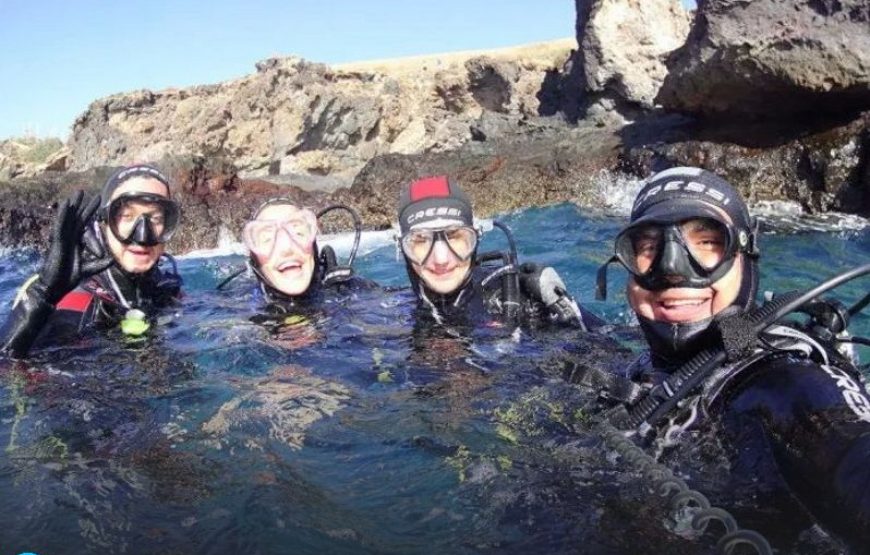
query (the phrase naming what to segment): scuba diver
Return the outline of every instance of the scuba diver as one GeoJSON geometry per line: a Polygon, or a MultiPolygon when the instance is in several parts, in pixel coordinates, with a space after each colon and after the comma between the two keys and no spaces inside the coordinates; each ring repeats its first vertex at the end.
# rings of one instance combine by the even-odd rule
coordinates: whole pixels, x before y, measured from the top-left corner
{"type": "Polygon", "coordinates": [[[839,550],[834,535],[857,552],[865,552],[870,538],[870,465],[870,405],[860,371],[840,346],[849,339],[843,336],[849,315],[861,310],[866,299],[848,311],[837,303],[820,299],[819,292],[869,271],[862,267],[801,295],[787,292],[756,308],[760,256],[756,226],[737,190],[715,174],[698,168],[680,167],[664,171],[649,178],[635,200],[629,224],[617,235],[613,256],[598,272],[599,297],[606,296],[606,266],[616,261],[629,271],[627,295],[650,349],[621,373],[637,387],[617,387],[614,395],[602,389],[601,396],[619,402],[606,416],[623,436],[647,441],[654,434],[661,459],[668,459],[674,475],[688,477],[717,490],[704,492],[731,511],[744,526],[757,530],[786,552],[823,552],[820,542],[839,550]],[[726,460],[717,470],[699,469],[703,460],[726,460]],[[780,319],[798,308],[806,321],[780,319]],[[677,452],[694,450],[694,457],[677,457],[677,452]]]}
{"type": "MultiPolygon", "coordinates": [[[[317,212],[297,206],[290,198],[272,198],[260,205],[243,228],[242,237],[249,253],[248,266],[256,278],[266,309],[266,315],[258,315],[253,320],[258,323],[294,324],[308,322],[308,317],[304,313],[320,310],[324,301],[331,299],[335,295],[377,287],[373,282],[355,275],[352,268],[361,237],[361,222],[356,212],[343,205],[332,205],[317,212]],[[352,216],[355,229],[354,243],[346,263],[340,264],[331,245],[318,249],[319,218],[336,210],[346,211],[352,216]]],[[[227,283],[242,273],[244,269],[235,273],[218,285],[221,290],[227,283]]]]}
{"type": "Polygon", "coordinates": [[[53,223],[49,249],[39,273],[28,279],[18,292],[11,312],[0,332],[0,351],[23,358],[37,340],[56,342],[58,338],[76,334],[91,325],[107,328],[120,324],[122,333],[139,337],[150,327],[149,320],[157,309],[174,303],[179,296],[182,282],[172,258],[164,253],[165,244],[174,235],[180,219],[180,207],[170,196],[170,181],[155,167],[142,164],[120,169],[107,180],[100,195],[86,202],[82,191],[62,203],[53,223]],[[163,270],[158,263],[164,258],[171,268],[163,270]]]}
{"type": "Polygon", "coordinates": [[[468,198],[454,180],[442,175],[418,179],[404,187],[400,195],[398,210],[400,235],[398,239],[405,262],[412,289],[422,308],[440,322],[446,317],[470,317],[487,321],[539,320],[574,326],[584,330],[599,326],[602,322],[595,316],[580,308],[568,292],[562,280],[552,267],[542,268],[532,263],[518,264],[515,245],[509,228],[498,222],[492,222],[507,235],[511,249],[507,252],[478,253],[479,233],[474,225],[472,208],[468,198]],[[488,262],[501,262],[501,266],[493,268],[488,262]]]}

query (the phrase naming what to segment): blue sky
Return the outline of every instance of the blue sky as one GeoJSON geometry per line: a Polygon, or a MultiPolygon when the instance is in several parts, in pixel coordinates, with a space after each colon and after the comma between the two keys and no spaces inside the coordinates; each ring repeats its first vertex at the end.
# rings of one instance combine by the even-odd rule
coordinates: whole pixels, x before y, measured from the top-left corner
{"type": "Polygon", "coordinates": [[[4,80],[0,93],[0,137],[30,135],[66,137],[76,116],[83,112],[91,101],[111,94],[143,88],[155,90],[218,82],[254,72],[254,62],[271,56],[296,54],[312,61],[333,63],[505,46],[574,36],[574,0],[251,0],[246,2],[185,0],[35,0],[0,0],[0,74],[4,80]]]}

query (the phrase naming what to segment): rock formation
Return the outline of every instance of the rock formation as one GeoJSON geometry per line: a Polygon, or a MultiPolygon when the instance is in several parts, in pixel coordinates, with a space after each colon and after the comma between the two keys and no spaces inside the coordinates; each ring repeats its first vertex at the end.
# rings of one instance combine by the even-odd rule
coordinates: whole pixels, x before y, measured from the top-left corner
{"type": "Polygon", "coordinates": [[[703,126],[692,125],[671,127],[660,131],[655,141],[630,139],[631,129],[624,130],[625,149],[621,157],[620,169],[634,175],[643,176],[672,166],[687,165],[709,168],[738,186],[750,203],[762,200],[786,199],[798,202],[807,213],[837,211],[870,215],[870,112],[866,112],[856,119],[839,125],[825,125],[815,129],[802,129],[797,133],[792,125],[764,123],[703,126]],[[748,144],[747,137],[752,137],[756,142],[748,144]]]}
{"type": "Polygon", "coordinates": [[[846,113],[870,108],[870,4],[865,0],[700,0],[691,33],[685,45],[671,56],[667,63],[669,72],[657,100],[667,109],[716,118],[777,119],[823,113],[846,113]]]}
{"type": "Polygon", "coordinates": [[[679,0],[575,0],[577,13],[576,34],[580,48],[572,55],[563,86],[564,101],[561,109],[578,117],[595,117],[600,119],[609,112],[633,119],[643,112],[654,108],[656,96],[667,72],[664,62],[668,55],[683,44],[689,31],[690,16],[679,0]]]}
{"type": "Polygon", "coordinates": [[[79,171],[91,167],[186,156],[230,158],[244,176],[303,175],[330,176],[348,186],[360,167],[377,155],[451,150],[472,138],[472,127],[484,111],[519,117],[538,114],[539,102],[536,97],[547,70],[559,67],[567,57],[573,42],[569,39],[541,45],[494,51],[485,54],[469,53],[380,62],[370,62],[331,67],[295,58],[269,59],[257,64],[257,73],[235,81],[187,89],[123,94],[96,101],[76,120],[69,145],[72,170],[79,171]]]}
{"type": "Polygon", "coordinates": [[[621,171],[638,178],[672,165],[698,165],[723,175],[739,187],[750,200],[796,200],[808,211],[838,210],[870,216],[870,112],[859,112],[867,103],[870,32],[867,0],[702,0],[685,46],[674,51],[686,36],[688,16],[677,0],[576,0],[578,49],[572,39],[510,49],[328,66],[295,58],[271,59],[259,63],[255,74],[230,82],[178,90],[133,92],[95,101],[77,121],[67,146],[50,154],[17,141],[0,143],[0,179],[37,174],[0,187],[0,242],[43,245],[54,205],[75,188],[97,189],[112,167],[139,160],[157,162],[176,181],[184,212],[184,230],[172,241],[175,252],[214,247],[221,236],[235,235],[261,199],[281,194],[312,208],[343,201],[358,209],[367,227],[384,228],[393,223],[398,187],[417,176],[442,173],[453,174],[470,194],[481,217],[538,204],[568,201],[587,206],[603,206],[600,172],[621,171]]]}

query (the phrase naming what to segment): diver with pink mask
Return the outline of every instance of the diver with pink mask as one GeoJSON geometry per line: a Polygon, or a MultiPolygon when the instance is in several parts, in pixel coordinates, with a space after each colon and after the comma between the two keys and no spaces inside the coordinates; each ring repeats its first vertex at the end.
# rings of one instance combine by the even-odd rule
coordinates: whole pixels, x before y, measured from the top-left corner
{"type": "Polygon", "coordinates": [[[334,290],[343,290],[374,286],[372,282],[354,275],[351,265],[354,259],[360,236],[359,218],[354,211],[341,205],[330,206],[317,214],[310,209],[298,206],[292,199],[284,198],[269,199],[258,207],[250,221],[243,227],[242,238],[249,252],[249,266],[259,282],[260,288],[268,304],[293,305],[307,304],[322,294],[326,288],[334,290]],[[316,241],[319,231],[318,217],[337,209],[348,211],[353,217],[356,230],[356,240],[346,265],[338,264],[334,251],[330,246],[319,249],[316,241]]]}

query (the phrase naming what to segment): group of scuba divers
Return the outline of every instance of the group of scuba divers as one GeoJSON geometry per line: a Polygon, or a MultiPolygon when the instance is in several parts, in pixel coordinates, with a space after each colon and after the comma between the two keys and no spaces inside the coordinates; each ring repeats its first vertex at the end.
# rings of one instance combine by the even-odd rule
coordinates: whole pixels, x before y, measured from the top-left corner
{"type": "MultiPolygon", "coordinates": [[[[651,436],[716,428],[718,438],[730,445],[730,487],[740,498],[728,506],[747,528],[772,517],[793,523],[792,530],[818,530],[862,553],[870,543],[870,404],[859,365],[845,345],[867,341],[847,335],[848,319],[870,302],[868,298],[849,308],[820,296],[837,285],[870,272],[864,265],[806,292],[779,295],[758,306],[759,258],[758,229],[739,193],[723,179],[706,170],[679,166],[656,174],[646,180],[633,205],[629,222],[616,236],[612,257],[598,272],[598,293],[606,296],[606,268],[616,262],[628,270],[627,298],[650,349],[628,367],[588,369],[578,382],[597,389],[612,425],[639,444],[651,436]],[[800,312],[804,319],[783,319],[787,314],[800,312]]],[[[179,303],[182,281],[163,247],[177,229],[181,213],[167,178],[151,165],[135,165],[116,172],[89,203],[80,192],[60,205],[41,271],[22,286],[0,335],[0,347],[9,357],[23,358],[37,342],[61,336],[60,329],[80,331],[94,327],[148,327],[162,308],[179,303]]],[[[500,224],[513,248],[507,253],[481,253],[470,201],[453,179],[438,175],[417,180],[403,187],[398,204],[399,243],[420,314],[442,324],[478,314],[482,321],[572,326],[580,333],[607,333],[605,322],[576,303],[553,268],[518,262],[510,231],[500,224]]],[[[318,248],[318,213],[280,197],[263,203],[244,227],[243,240],[250,254],[249,263],[267,305],[285,310],[370,282],[354,275],[349,265],[339,265],[330,247],[318,248]]]]}

